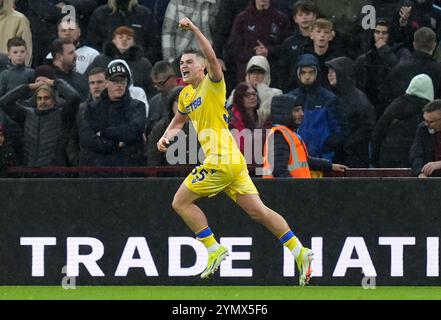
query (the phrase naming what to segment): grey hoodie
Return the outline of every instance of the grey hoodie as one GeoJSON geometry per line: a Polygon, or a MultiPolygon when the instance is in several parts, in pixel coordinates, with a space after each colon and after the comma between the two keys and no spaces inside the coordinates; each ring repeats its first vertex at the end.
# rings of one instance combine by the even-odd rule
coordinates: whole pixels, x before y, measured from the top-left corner
{"type": "Polygon", "coordinates": [[[406,91],[406,94],[416,96],[429,101],[433,101],[434,99],[434,92],[432,79],[429,76],[425,74],[419,74],[412,79],[406,91]]]}

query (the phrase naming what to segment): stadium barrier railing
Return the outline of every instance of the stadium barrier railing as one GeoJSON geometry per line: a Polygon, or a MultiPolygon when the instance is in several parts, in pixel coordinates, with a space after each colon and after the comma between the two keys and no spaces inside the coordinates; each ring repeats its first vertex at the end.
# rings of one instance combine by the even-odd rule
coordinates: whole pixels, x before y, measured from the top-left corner
{"type": "MultiPolygon", "coordinates": [[[[5,170],[2,175],[4,178],[43,177],[59,176],[68,177],[81,177],[90,175],[107,176],[118,176],[123,177],[127,176],[134,177],[179,177],[186,176],[195,167],[192,165],[180,165],[176,166],[133,167],[10,167],[5,170]]],[[[355,168],[342,172],[323,172],[323,178],[337,178],[356,177],[370,178],[393,177],[412,177],[410,168],[355,168]]],[[[249,165],[248,168],[251,176],[257,178],[256,172],[257,166],[249,165]]]]}

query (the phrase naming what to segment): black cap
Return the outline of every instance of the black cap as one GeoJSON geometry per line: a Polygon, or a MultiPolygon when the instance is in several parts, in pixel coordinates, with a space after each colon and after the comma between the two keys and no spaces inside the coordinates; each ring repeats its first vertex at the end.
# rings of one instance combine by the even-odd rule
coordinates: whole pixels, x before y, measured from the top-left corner
{"type": "Polygon", "coordinates": [[[116,62],[108,66],[106,73],[106,79],[111,80],[115,79],[117,77],[124,77],[128,79],[129,77],[129,72],[124,64],[120,62],[116,62]]]}

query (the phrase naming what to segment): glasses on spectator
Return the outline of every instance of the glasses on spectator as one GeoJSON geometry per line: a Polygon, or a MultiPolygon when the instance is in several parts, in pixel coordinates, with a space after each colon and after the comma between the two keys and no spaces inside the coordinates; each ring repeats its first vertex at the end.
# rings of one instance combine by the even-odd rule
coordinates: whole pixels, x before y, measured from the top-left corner
{"type": "Polygon", "coordinates": [[[169,81],[172,76],[173,75],[169,75],[165,80],[161,81],[153,81],[153,84],[158,87],[162,87],[169,81]]]}
{"type": "Polygon", "coordinates": [[[257,93],[255,92],[246,92],[244,95],[244,97],[256,97],[257,95],[257,93]]]}
{"type": "Polygon", "coordinates": [[[426,125],[431,125],[439,121],[440,119],[441,121],[441,118],[437,118],[439,119],[431,120],[424,119],[426,125]]]}

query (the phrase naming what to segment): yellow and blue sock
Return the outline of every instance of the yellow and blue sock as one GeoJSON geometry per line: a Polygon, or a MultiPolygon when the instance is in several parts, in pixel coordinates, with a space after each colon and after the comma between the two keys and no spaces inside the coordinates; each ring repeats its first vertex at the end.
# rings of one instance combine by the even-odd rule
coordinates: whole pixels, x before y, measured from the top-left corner
{"type": "Polygon", "coordinates": [[[216,240],[213,233],[209,227],[208,226],[197,232],[196,233],[196,239],[204,244],[210,254],[211,253],[216,252],[220,246],[218,242],[216,240]]]}
{"type": "Polygon", "coordinates": [[[289,230],[280,237],[279,238],[280,242],[290,250],[296,259],[299,256],[302,246],[301,242],[299,240],[294,234],[291,230],[289,230]]]}

